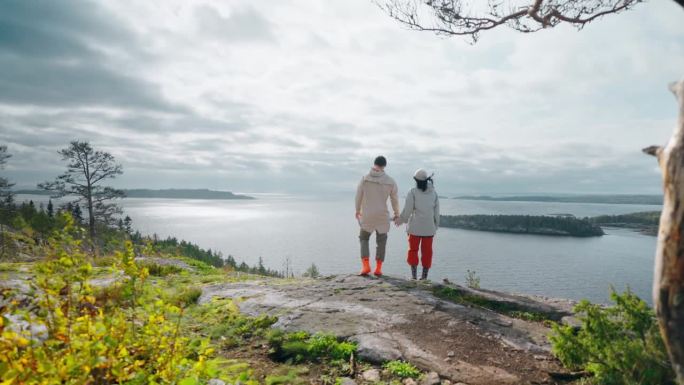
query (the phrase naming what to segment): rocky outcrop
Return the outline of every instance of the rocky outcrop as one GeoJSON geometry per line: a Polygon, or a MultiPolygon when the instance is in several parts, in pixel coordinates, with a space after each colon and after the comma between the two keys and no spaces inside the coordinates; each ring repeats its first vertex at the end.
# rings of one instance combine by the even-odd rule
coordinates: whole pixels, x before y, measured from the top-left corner
{"type": "MultiPolygon", "coordinates": [[[[236,299],[242,312],[251,315],[269,314],[280,317],[275,326],[290,331],[326,332],[358,342],[358,356],[374,363],[398,359],[409,361],[426,371],[433,371],[444,379],[471,384],[514,384],[536,382],[554,382],[547,373],[563,370],[549,354],[550,348],[546,336],[550,330],[540,322],[529,322],[514,318],[479,307],[457,304],[434,297],[433,291],[441,286],[389,277],[379,279],[345,275],[316,280],[285,281],[279,280],[264,280],[212,285],[205,287],[199,303],[207,302],[216,297],[236,299]]],[[[468,290],[473,294],[486,295],[489,299],[515,303],[523,309],[535,309],[558,319],[568,314],[568,310],[549,301],[489,291],[474,290],[452,285],[448,285],[458,290],[468,290]]]]}

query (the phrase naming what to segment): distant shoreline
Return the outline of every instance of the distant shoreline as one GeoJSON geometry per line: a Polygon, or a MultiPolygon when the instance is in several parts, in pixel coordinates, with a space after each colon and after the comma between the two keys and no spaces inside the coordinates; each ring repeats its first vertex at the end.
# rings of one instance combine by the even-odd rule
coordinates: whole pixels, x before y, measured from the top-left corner
{"type": "Polygon", "coordinates": [[[496,201],[540,202],[577,203],[621,204],[658,205],[662,205],[663,199],[661,195],[637,194],[618,194],[606,195],[593,194],[589,195],[560,195],[556,196],[550,195],[510,196],[495,197],[484,195],[472,195],[457,196],[451,199],[467,200],[496,201]]]}
{"type": "MultiPolygon", "coordinates": [[[[220,200],[251,200],[256,198],[247,195],[237,194],[227,191],[220,191],[205,189],[123,189],[127,198],[151,198],[174,199],[197,199],[220,200]]],[[[15,194],[50,195],[50,193],[43,190],[16,190],[15,194]]]]}

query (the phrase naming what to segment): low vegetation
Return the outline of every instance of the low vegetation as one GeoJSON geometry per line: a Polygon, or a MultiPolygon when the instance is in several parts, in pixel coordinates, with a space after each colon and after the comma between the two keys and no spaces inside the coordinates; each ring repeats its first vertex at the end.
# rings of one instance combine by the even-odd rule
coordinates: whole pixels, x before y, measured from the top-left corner
{"type": "Polygon", "coordinates": [[[550,339],[553,347],[553,352],[563,364],[572,369],[585,371],[591,375],[589,382],[593,384],[612,385],[662,385],[675,384],[674,376],[663,341],[659,332],[654,312],[645,302],[628,290],[622,294],[611,292],[612,306],[606,307],[585,301],[578,304],[575,310],[580,315],[581,325],[578,330],[570,326],[555,325],[550,339]]]}
{"type": "Polygon", "coordinates": [[[447,286],[436,286],[433,291],[433,294],[438,297],[452,302],[467,306],[475,306],[487,309],[514,318],[522,319],[527,321],[542,322],[548,323],[552,321],[552,317],[547,314],[520,307],[515,304],[508,302],[496,301],[480,296],[469,293],[459,289],[447,286]]]}
{"type": "Polygon", "coordinates": [[[36,295],[32,311],[16,307],[4,308],[0,320],[0,372],[6,383],[36,384],[53,383],[73,384],[96,383],[106,384],[115,383],[139,384],[160,383],[195,384],[217,375],[217,362],[212,359],[214,350],[206,339],[192,345],[181,332],[181,321],[185,309],[145,294],[148,270],[135,264],[132,244],[127,244],[126,249],[119,253],[116,267],[125,277],[116,286],[117,296],[97,297],[89,282],[93,269],[77,238],[78,230],[67,215],[65,229],[49,240],[43,261],[35,264],[31,284],[36,295]],[[16,316],[31,328],[21,328],[17,326],[16,316]]]}
{"type": "Polygon", "coordinates": [[[466,272],[466,278],[465,282],[467,287],[475,289],[479,289],[480,287],[480,279],[476,272],[468,269],[466,272]]]}
{"type": "Polygon", "coordinates": [[[420,370],[410,363],[398,360],[393,361],[386,362],[386,363],[382,366],[392,374],[397,376],[401,378],[418,378],[421,374],[420,370]]]}
{"type": "Polygon", "coordinates": [[[305,271],[303,275],[304,277],[313,278],[317,278],[321,275],[319,270],[315,263],[312,263],[310,267],[305,271]]]}
{"type": "MultiPolygon", "coordinates": [[[[356,345],[327,334],[287,333],[272,328],[278,318],[266,315],[251,317],[240,312],[235,299],[225,298],[201,300],[203,284],[251,279],[253,275],[239,273],[228,264],[218,268],[190,256],[174,255],[177,250],[158,246],[153,240],[140,245],[125,240],[113,254],[93,256],[87,242],[86,232],[71,215],[63,212],[54,214],[65,226],[34,245],[37,261],[28,263],[0,262],[0,271],[30,277],[31,292],[27,296],[7,287],[0,290],[0,382],[10,384],[36,384],[51,383],[74,384],[206,384],[212,378],[245,385],[266,384],[308,384],[312,382],[334,385],[342,377],[359,375],[359,371],[372,366],[355,358],[356,345]],[[103,279],[109,283],[94,283],[103,279]]],[[[398,381],[399,375],[389,374],[387,381],[398,381]]]]}
{"type": "Polygon", "coordinates": [[[311,335],[305,332],[286,333],[277,329],[273,329],[268,336],[268,340],[271,356],[280,361],[285,361],[295,363],[306,361],[315,361],[328,360],[333,363],[339,365],[343,365],[349,361],[352,356],[356,351],[356,345],[350,342],[340,341],[334,336],[326,334],[317,334],[311,335]]]}

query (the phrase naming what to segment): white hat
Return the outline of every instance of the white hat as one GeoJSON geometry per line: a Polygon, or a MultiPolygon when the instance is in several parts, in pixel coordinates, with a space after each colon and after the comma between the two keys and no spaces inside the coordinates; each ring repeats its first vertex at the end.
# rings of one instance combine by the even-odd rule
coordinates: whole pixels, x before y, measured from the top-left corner
{"type": "Polygon", "coordinates": [[[421,168],[421,169],[416,170],[414,174],[414,179],[421,181],[424,181],[428,179],[428,175],[427,171],[421,168]]]}

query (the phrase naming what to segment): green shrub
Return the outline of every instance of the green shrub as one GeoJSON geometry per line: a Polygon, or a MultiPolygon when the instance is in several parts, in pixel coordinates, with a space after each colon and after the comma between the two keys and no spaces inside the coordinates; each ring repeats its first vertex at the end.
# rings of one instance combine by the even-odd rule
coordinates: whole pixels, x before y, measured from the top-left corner
{"type": "Polygon", "coordinates": [[[306,277],[313,278],[315,279],[320,277],[320,272],[318,268],[315,264],[316,263],[312,263],[310,267],[304,272],[303,276],[306,277]]]}
{"type": "Polygon", "coordinates": [[[114,265],[115,265],[118,260],[114,255],[108,255],[104,256],[99,256],[91,259],[91,264],[96,267],[110,267],[114,265]]]}
{"type": "Polygon", "coordinates": [[[585,370],[593,374],[593,382],[597,384],[614,385],[657,385],[674,384],[674,375],[669,362],[665,347],[659,332],[654,312],[645,302],[628,290],[622,294],[611,291],[611,299],[615,304],[609,307],[593,304],[585,300],[576,306],[575,311],[579,314],[582,325],[578,330],[569,326],[555,325],[550,339],[553,352],[563,364],[570,368],[585,370]]]}
{"type": "Polygon", "coordinates": [[[151,276],[164,277],[169,275],[176,274],[180,273],[184,271],[182,268],[172,265],[168,265],[164,264],[164,265],[149,261],[145,261],[139,264],[146,268],[151,276]]]}
{"type": "Polygon", "coordinates": [[[268,336],[268,342],[271,348],[271,356],[275,359],[281,361],[291,361],[296,363],[304,361],[344,360],[348,360],[356,350],[356,346],[353,342],[340,341],[333,335],[319,333],[311,335],[305,332],[286,333],[280,330],[272,330],[268,336]]]}
{"type": "Polygon", "coordinates": [[[224,347],[229,347],[238,344],[245,339],[256,336],[265,334],[276,321],[277,323],[277,317],[263,315],[256,317],[250,317],[243,315],[233,301],[229,299],[214,298],[200,306],[189,308],[187,317],[189,322],[194,323],[196,327],[204,329],[208,336],[213,339],[220,339],[224,341],[224,347]]]}
{"type": "Polygon", "coordinates": [[[466,273],[466,286],[470,288],[476,289],[480,289],[480,279],[475,271],[472,271],[468,269],[466,273]]]}
{"type": "Polygon", "coordinates": [[[352,354],[356,351],[356,346],[353,342],[344,341],[340,342],[335,336],[327,334],[315,334],[308,339],[308,345],[309,354],[313,357],[328,357],[335,360],[344,360],[349,359],[352,354]]]}
{"type": "Polygon", "coordinates": [[[548,321],[548,317],[543,314],[538,312],[522,311],[517,310],[515,311],[510,311],[506,314],[511,317],[527,321],[540,322],[548,321]]]}
{"type": "Polygon", "coordinates": [[[382,366],[386,369],[392,374],[399,377],[404,378],[418,378],[421,374],[420,370],[410,363],[402,361],[396,360],[387,362],[382,366]]]}
{"type": "Polygon", "coordinates": [[[195,287],[183,287],[175,296],[173,302],[178,305],[182,307],[188,306],[196,303],[202,293],[202,289],[195,287]]]}

